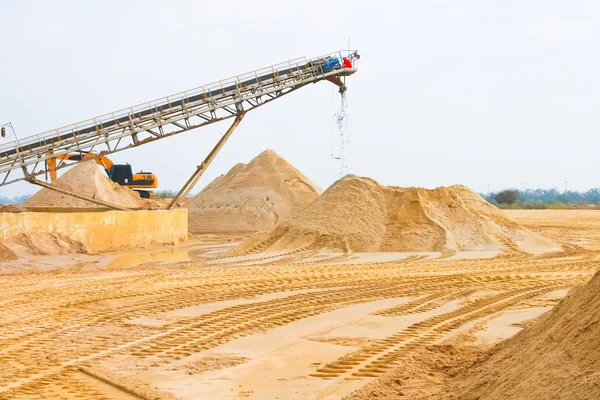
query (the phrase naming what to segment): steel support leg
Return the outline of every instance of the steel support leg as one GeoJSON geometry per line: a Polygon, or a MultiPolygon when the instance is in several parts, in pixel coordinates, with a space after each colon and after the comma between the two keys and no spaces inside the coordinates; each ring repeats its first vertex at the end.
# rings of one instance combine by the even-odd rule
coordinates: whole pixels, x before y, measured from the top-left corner
{"type": "Polygon", "coordinates": [[[245,113],[243,113],[238,115],[233,123],[201,164],[197,166],[196,170],[181,189],[175,197],[165,209],[170,209],[182,198],[186,198],[189,193],[193,188],[226,142],[244,117],[245,113]]]}
{"type": "Polygon", "coordinates": [[[127,208],[108,202],[101,200],[96,199],[83,195],[66,190],[36,179],[34,178],[28,178],[27,181],[33,184],[61,193],[80,199],[87,201],[107,207],[112,209],[124,211],[134,211],[131,209],[127,208]]]}
{"type": "Polygon", "coordinates": [[[339,93],[342,94],[346,91],[347,91],[347,88],[343,81],[338,77],[336,76],[328,76],[330,77],[326,77],[325,79],[333,83],[339,87],[339,93]]]}

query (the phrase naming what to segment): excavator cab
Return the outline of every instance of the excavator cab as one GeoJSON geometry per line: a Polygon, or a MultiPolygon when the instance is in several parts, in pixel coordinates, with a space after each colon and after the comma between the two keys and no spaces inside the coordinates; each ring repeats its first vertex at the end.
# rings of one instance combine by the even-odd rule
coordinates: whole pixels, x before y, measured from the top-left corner
{"type": "Polygon", "coordinates": [[[124,186],[128,186],[132,184],[133,180],[133,176],[132,169],[131,165],[127,164],[114,164],[111,169],[106,171],[109,177],[112,181],[124,186]]]}
{"type": "Polygon", "coordinates": [[[127,164],[114,164],[111,168],[106,170],[108,176],[112,181],[117,183],[120,185],[129,187],[138,192],[141,198],[150,198],[150,191],[142,190],[139,189],[152,188],[158,188],[158,178],[151,172],[141,172],[133,174],[131,165],[127,164]]]}

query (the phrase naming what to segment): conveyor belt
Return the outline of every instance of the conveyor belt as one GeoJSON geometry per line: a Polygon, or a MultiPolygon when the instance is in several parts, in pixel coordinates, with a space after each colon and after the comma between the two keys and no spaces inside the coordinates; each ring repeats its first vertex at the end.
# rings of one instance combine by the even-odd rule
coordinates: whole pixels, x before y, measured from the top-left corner
{"type": "MultiPolygon", "coordinates": [[[[184,99],[177,100],[173,102],[163,104],[137,112],[132,115],[139,118],[150,115],[157,112],[161,112],[169,109],[182,106],[186,102],[191,103],[216,96],[220,95],[224,92],[230,95],[241,87],[253,85],[259,82],[269,82],[273,78],[271,74],[241,82],[241,86],[233,85],[220,89],[206,92],[184,99]]],[[[32,143],[20,150],[30,149],[76,136],[96,131],[96,126],[74,131],[70,133],[52,138],[46,139],[42,142],[32,143]]],[[[118,119],[102,122],[101,128],[107,128],[116,125],[129,122],[130,117],[126,116],[118,119]]],[[[0,153],[0,158],[15,154],[17,153],[17,147],[0,153]]],[[[293,69],[286,69],[288,70],[278,71],[278,74],[289,74],[293,69]]]]}
{"type": "Polygon", "coordinates": [[[0,145],[0,186],[45,173],[44,161],[57,155],[80,151],[92,151],[104,154],[110,154],[201,126],[236,116],[246,112],[308,84],[326,80],[342,85],[338,77],[353,74],[357,69],[343,67],[341,63],[330,63],[333,57],[341,60],[351,52],[343,51],[309,60],[303,58],[292,60],[153,101],[23,139],[19,141],[0,145]],[[21,177],[10,173],[20,169],[21,177]]]}

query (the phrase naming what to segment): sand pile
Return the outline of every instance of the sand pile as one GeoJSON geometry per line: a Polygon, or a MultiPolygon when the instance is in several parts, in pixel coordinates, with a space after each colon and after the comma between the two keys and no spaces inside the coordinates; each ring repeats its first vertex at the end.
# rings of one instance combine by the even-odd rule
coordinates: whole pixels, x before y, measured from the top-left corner
{"type": "Polygon", "coordinates": [[[15,204],[9,204],[5,205],[0,205],[0,213],[22,213],[27,211],[25,208],[19,205],[15,204]]]}
{"type": "Polygon", "coordinates": [[[6,246],[1,242],[0,243],[0,262],[5,261],[13,260],[17,259],[17,257],[13,251],[6,246]]]}
{"type": "MultiPolygon", "coordinates": [[[[57,186],[64,189],[97,199],[109,202],[127,208],[138,208],[143,207],[144,203],[137,193],[130,189],[119,185],[109,180],[96,164],[92,161],[87,161],[76,165],[67,170],[64,174],[53,183],[57,186]]],[[[83,208],[100,207],[104,207],[99,205],[48,189],[43,188],[22,204],[27,207],[51,207],[72,208],[79,207],[83,208]]]]}
{"type": "Polygon", "coordinates": [[[277,250],[306,247],[340,249],[365,252],[380,251],[437,251],[447,253],[476,250],[517,250],[533,253],[559,249],[553,243],[511,221],[498,209],[464,186],[441,187],[433,190],[414,188],[386,187],[369,178],[347,175],[332,185],[315,201],[296,215],[267,231],[257,233],[240,245],[234,252],[248,252],[268,249],[277,250]]]}
{"type": "Polygon", "coordinates": [[[397,368],[393,369],[376,380],[371,382],[341,400],[370,400],[374,399],[397,400],[441,400],[448,392],[448,383],[452,378],[464,372],[474,362],[485,353],[489,346],[475,346],[461,343],[462,340],[471,338],[464,336],[452,339],[441,344],[430,345],[418,350],[413,354],[403,359],[397,368]]]}
{"type": "Polygon", "coordinates": [[[197,195],[185,205],[189,212],[189,230],[196,233],[227,233],[254,232],[269,228],[300,211],[317,198],[321,190],[294,167],[272,150],[265,150],[247,164],[240,163],[234,166],[227,174],[216,178],[197,195]]]}
{"type": "Polygon", "coordinates": [[[567,400],[600,399],[600,272],[598,272],[588,284],[568,296],[555,309],[539,322],[525,329],[514,337],[498,345],[476,364],[456,378],[460,382],[446,398],[450,399],[514,400],[521,399],[560,399],[567,400]]]}
{"type": "Polygon", "coordinates": [[[37,234],[33,233],[21,234],[6,241],[6,245],[10,246],[10,250],[21,255],[60,255],[78,253],[87,253],[83,244],[70,238],[66,234],[52,233],[37,234]]]}

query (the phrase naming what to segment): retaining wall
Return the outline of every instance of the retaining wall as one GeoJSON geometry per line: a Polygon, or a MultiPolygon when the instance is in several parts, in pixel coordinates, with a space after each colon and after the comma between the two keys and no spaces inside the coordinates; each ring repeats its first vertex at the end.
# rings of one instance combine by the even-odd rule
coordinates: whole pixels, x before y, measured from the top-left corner
{"type": "Polygon", "coordinates": [[[125,247],[143,247],[152,244],[167,244],[179,242],[188,239],[188,222],[187,209],[176,210],[125,211],[59,213],[34,212],[18,213],[0,213],[0,240],[5,240],[24,233],[40,234],[49,233],[58,233],[63,234],[73,240],[81,242],[89,253],[95,253],[111,251],[125,247]]]}

